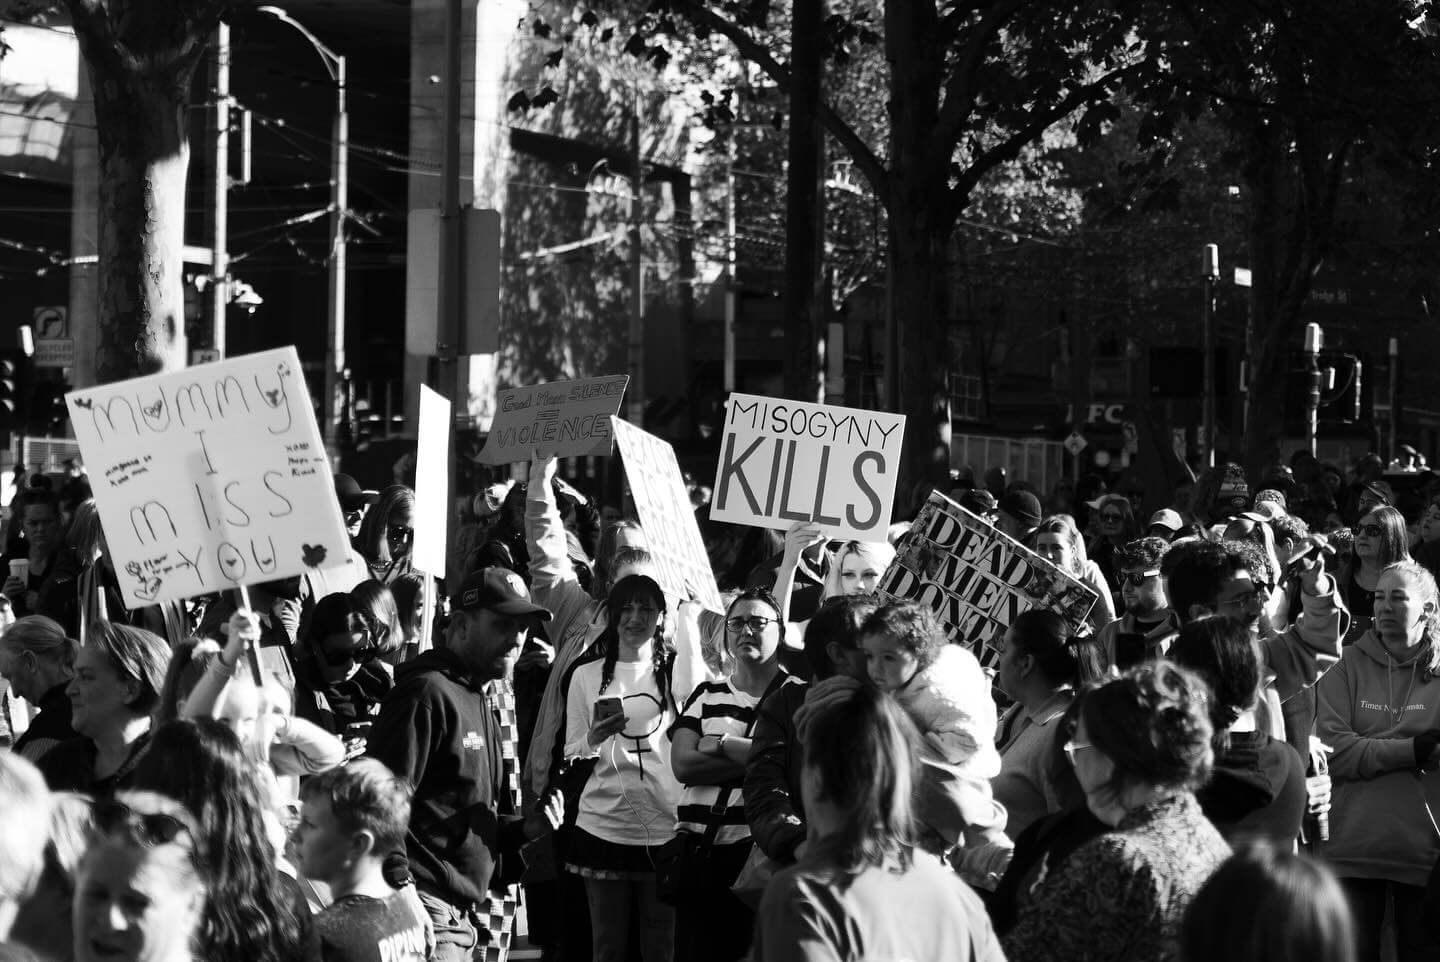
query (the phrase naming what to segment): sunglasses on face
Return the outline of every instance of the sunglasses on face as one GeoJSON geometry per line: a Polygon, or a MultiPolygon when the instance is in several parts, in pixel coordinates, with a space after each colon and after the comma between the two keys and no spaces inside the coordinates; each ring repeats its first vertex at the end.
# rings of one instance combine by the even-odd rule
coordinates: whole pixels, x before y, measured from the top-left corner
{"type": "Polygon", "coordinates": [[[1371,537],[1381,537],[1384,533],[1384,529],[1380,525],[1372,523],[1358,525],[1355,532],[1357,535],[1371,537]]]}
{"type": "Polygon", "coordinates": [[[1122,583],[1133,587],[1138,587],[1151,578],[1158,576],[1160,572],[1157,568],[1152,570],[1124,572],[1120,575],[1122,583]]]}
{"type": "Polygon", "coordinates": [[[1123,515],[1119,513],[1101,513],[1101,519],[1103,523],[1121,523],[1123,520],[1123,515]]]}
{"type": "Polygon", "coordinates": [[[183,834],[192,846],[195,841],[189,827],[182,821],[168,814],[136,812],[123,803],[112,799],[96,802],[93,809],[96,826],[105,834],[117,834],[123,832],[144,847],[153,847],[171,843],[183,834]]]}
{"type": "Polygon", "coordinates": [[[772,624],[776,624],[776,619],[759,616],[739,617],[728,618],[725,622],[726,629],[737,634],[747,630],[757,634],[762,633],[772,624]]]}
{"type": "Polygon", "coordinates": [[[340,667],[353,662],[360,663],[378,655],[380,649],[374,643],[349,649],[321,649],[320,654],[321,660],[330,667],[340,667]]]}

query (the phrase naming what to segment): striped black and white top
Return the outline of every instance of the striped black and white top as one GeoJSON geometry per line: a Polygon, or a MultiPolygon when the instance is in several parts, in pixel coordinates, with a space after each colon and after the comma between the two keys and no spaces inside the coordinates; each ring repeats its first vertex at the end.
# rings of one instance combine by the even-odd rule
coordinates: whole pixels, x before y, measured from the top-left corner
{"type": "MultiPolygon", "coordinates": [[[[700,737],[728,734],[732,737],[745,737],[751,728],[761,697],[747,694],[733,687],[728,679],[720,682],[704,681],[694,689],[670,731],[671,737],[679,730],[690,730],[700,737]]],[[[715,844],[730,844],[748,839],[751,833],[745,817],[741,778],[725,785],[685,784],[677,810],[677,829],[703,834],[712,818],[720,817],[720,827],[715,844]],[[711,813],[720,793],[726,787],[731,788],[724,813],[717,816],[711,813]]]]}

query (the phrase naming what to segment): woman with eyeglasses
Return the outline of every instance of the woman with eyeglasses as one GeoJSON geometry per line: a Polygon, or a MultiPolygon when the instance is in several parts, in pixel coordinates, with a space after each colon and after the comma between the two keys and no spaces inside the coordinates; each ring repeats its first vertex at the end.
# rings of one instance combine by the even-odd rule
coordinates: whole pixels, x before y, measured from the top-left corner
{"type": "Polygon", "coordinates": [[[366,512],[355,541],[355,547],[365,559],[369,569],[369,577],[387,583],[411,569],[411,550],[414,533],[414,491],[403,485],[391,485],[383,490],[377,503],[366,512]]]}
{"type": "Polygon", "coordinates": [[[1213,757],[1206,685],[1198,677],[1164,660],[1144,664],[1081,697],[1079,727],[1065,746],[1091,812],[1111,830],[1077,849],[1036,884],[1013,929],[1001,939],[1008,957],[1033,962],[1088,960],[1161,960],[1173,957],[1182,913],[1206,879],[1229,854],[1229,846],[1202,812],[1193,791],[1209,777],[1213,757]]]}
{"type": "Polygon", "coordinates": [[[198,931],[197,958],[212,962],[287,962],[302,950],[309,914],[297,883],[279,870],[286,831],[275,817],[264,785],[236,735],[217,720],[189,719],[164,724],[155,731],[153,751],[136,770],[134,789],[162,794],[181,803],[194,822],[201,856],[210,867],[209,889],[211,896],[198,931]]]}
{"type": "Polygon", "coordinates": [[[1025,542],[1027,546],[1055,565],[1091,588],[1097,594],[1097,601],[1086,619],[1097,632],[1116,618],[1116,608],[1110,585],[1098,565],[1087,557],[1084,542],[1073,518],[1064,514],[1047,516],[1025,542]]]}
{"type": "Polygon", "coordinates": [[[1372,628],[1373,599],[1381,575],[1391,565],[1411,559],[1404,516],[1395,508],[1382,505],[1363,514],[1353,530],[1354,538],[1350,559],[1341,563],[1334,576],[1351,615],[1351,623],[1343,642],[1346,647],[1357,642],[1372,628]]]}
{"type": "Polygon", "coordinates": [[[726,610],[725,647],[735,667],[727,679],[702,683],[695,688],[670,731],[672,771],[684,786],[677,812],[677,832],[712,838],[714,873],[676,905],[676,957],[684,962],[731,962],[744,956],[749,944],[753,914],[730,890],[753,846],[742,791],[753,726],[760,702],[788,677],[778,661],[785,630],[778,604],[765,589],[750,589],[735,597],[726,610]]]}
{"type": "Polygon", "coordinates": [[[678,713],[672,682],[674,661],[661,640],[667,603],[659,584],[646,575],[634,574],[617,581],[606,600],[606,626],[596,643],[600,654],[571,668],[567,684],[564,757],[573,765],[583,762],[593,767],[579,795],[575,818],[562,837],[562,858],[567,871],[583,879],[590,911],[593,959],[604,962],[626,958],[632,938],[630,923],[633,917],[640,926],[634,935],[644,962],[669,962],[674,952],[674,911],[658,897],[655,865],[662,846],[673,838],[680,785],[672,768],[670,739],[666,735],[678,713]]]}
{"type": "Polygon", "coordinates": [[[380,659],[387,628],[368,619],[350,593],[334,593],[319,601],[300,646],[301,655],[295,669],[295,714],[352,743],[363,742],[371,720],[385,694],[393,687],[393,670],[380,659]]]}
{"type": "Polygon", "coordinates": [[[1319,682],[1318,738],[1334,750],[1328,764],[1334,792],[1329,819],[1329,840],[1317,848],[1341,880],[1355,914],[1359,959],[1389,957],[1384,941],[1394,940],[1394,957],[1401,962],[1440,958],[1440,948],[1425,901],[1427,884],[1440,853],[1434,820],[1440,812],[1440,636],[1437,629],[1440,601],[1434,577],[1414,561],[1400,561],[1381,573],[1373,595],[1373,624],[1319,682]],[[1381,924],[1388,914],[1394,926],[1381,924]]]}
{"type": "Polygon", "coordinates": [[[37,763],[52,789],[85,792],[99,797],[125,787],[148,742],[152,715],[157,706],[171,652],[164,640],[146,630],[105,622],[94,623],[74,662],[74,675],[66,689],[71,702],[71,726],[78,737],[58,743],[37,763]]]}
{"type": "Polygon", "coordinates": [[[209,898],[209,869],[196,822],[179,802],[153,792],[125,792],[95,805],[95,828],[90,847],[81,864],[73,908],[73,943],[76,962],[199,962],[209,958],[201,952],[200,929],[209,898]]]}

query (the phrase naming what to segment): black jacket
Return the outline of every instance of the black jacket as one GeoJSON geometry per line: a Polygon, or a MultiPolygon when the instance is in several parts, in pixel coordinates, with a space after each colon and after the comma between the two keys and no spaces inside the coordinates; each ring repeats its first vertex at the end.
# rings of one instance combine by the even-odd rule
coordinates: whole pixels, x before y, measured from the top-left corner
{"type": "Polygon", "coordinates": [[[415,789],[405,850],[418,888],[459,907],[484,906],[491,888],[517,881],[523,868],[518,852],[524,841],[521,816],[515,812],[503,780],[501,731],[489,699],[456,655],[437,648],[398,668],[395,686],[384,699],[370,733],[367,754],[386,764],[394,773],[407,779],[415,789]]]}

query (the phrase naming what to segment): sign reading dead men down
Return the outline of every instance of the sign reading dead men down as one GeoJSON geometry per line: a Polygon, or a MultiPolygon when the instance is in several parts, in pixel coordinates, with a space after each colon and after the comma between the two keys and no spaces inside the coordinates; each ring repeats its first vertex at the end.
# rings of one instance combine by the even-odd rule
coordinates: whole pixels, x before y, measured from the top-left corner
{"type": "Polygon", "coordinates": [[[944,624],[951,640],[968,646],[985,666],[998,661],[996,647],[1008,627],[1021,612],[1035,608],[1050,609],[1063,616],[1073,632],[1080,630],[1097,598],[1093,590],[939,493],[932,493],[898,548],[896,557],[876,588],[886,598],[915,600],[932,608],[944,624]]]}
{"type": "Polygon", "coordinates": [[[626,474],[648,545],[659,573],[658,582],[667,593],[683,599],[693,598],[710,611],[724,612],[717,586],[672,445],[618,418],[613,419],[616,440],[623,458],[626,474]]]}
{"type": "Polygon", "coordinates": [[[900,466],[905,418],[899,415],[732,393],[729,400],[720,457],[712,496],[711,517],[722,521],[784,530],[801,521],[818,524],[832,537],[869,541],[885,540],[900,466]]]}
{"type": "Polygon", "coordinates": [[[489,465],[528,460],[536,450],[542,456],[607,456],[612,452],[613,434],[610,421],[618,412],[629,378],[627,374],[514,388],[499,391],[496,412],[486,444],[476,460],[489,465]]]}
{"type": "Polygon", "coordinates": [[[340,565],[348,559],[348,538],[334,493],[331,471],[296,352],[290,347],[73,392],[66,398],[124,600],[129,608],[303,574],[308,568],[340,565]]]}

